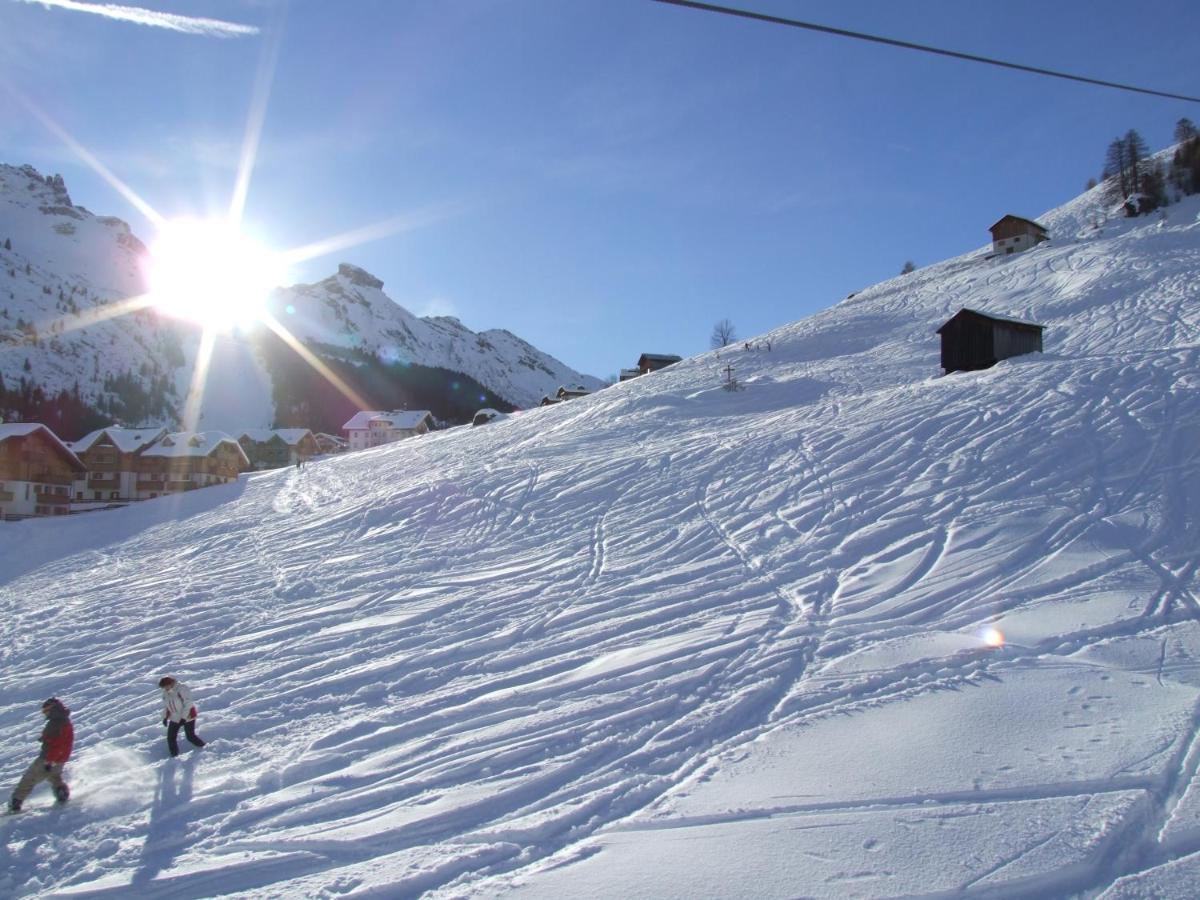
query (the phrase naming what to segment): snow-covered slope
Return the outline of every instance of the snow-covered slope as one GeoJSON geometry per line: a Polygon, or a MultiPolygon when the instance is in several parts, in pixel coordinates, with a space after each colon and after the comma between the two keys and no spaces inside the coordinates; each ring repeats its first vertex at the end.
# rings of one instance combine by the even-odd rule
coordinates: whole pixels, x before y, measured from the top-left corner
{"type": "MultiPolygon", "coordinates": [[[[94,408],[114,395],[111,380],[120,377],[162,400],[148,418],[177,420],[184,410],[200,341],[196,327],[162,318],[147,308],[122,316],[120,301],[145,292],[141,260],[146,249],[122,220],[97,216],[73,203],[60,176],[43,176],[31,167],[0,166],[0,377],[11,390],[22,377],[51,394],[78,386],[81,398],[94,408]]],[[[336,275],[316,284],[279,290],[277,313],[302,340],[343,348],[376,351],[387,361],[401,360],[466,374],[517,406],[533,405],[562,385],[579,384],[598,389],[599,380],[579,373],[504,330],[474,333],[453,318],[416,318],[381,292],[382,283],[353,265],[343,264],[336,275]]],[[[200,411],[202,427],[231,431],[270,426],[275,416],[270,377],[253,334],[220,336],[200,411]]]]}
{"type": "Polygon", "coordinates": [[[27,814],[0,822],[0,892],[20,896],[436,896],[453,897],[1190,896],[1200,876],[1200,583],[1200,296],[1200,197],[1171,208],[1169,221],[1114,221],[1092,231],[1091,195],[1045,217],[1055,239],[1017,257],[988,260],[981,251],[890,281],[744,348],[705,355],[577,401],[163,501],[65,522],[31,521],[3,528],[0,567],[0,782],[13,783],[34,751],[39,702],[53,693],[73,707],[79,739],[70,807],[53,813],[36,793],[27,814]],[[963,305],[1046,324],[1046,351],[976,373],[939,377],[936,328],[963,305]],[[166,762],[154,682],[168,672],[193,686],[209,748],[166,762]],[[722,390],[727,365],[745,390],[722,390]]]}

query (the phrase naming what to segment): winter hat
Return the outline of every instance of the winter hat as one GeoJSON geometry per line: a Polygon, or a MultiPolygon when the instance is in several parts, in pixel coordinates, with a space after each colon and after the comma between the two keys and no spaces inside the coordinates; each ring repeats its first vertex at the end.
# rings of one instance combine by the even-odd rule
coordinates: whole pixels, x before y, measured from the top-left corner
{"type": "Polygon", "coordinates": [[[164,689],[169,687],[175,683],[175,679],[169,676],[164,676],[159,680],[158,685],[159,687],[164,689]]]}

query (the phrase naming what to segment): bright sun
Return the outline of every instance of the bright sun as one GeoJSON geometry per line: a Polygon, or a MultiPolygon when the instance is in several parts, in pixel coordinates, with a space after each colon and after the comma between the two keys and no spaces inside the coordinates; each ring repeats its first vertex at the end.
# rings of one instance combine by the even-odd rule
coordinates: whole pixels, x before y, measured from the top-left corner
{"type": "Polygon", "coordinates": [[[283,282],[285,273],[279,259],[229,223],[218,220],[179,219],[165,223],[151,249],[147,274],[154,305],[172,315],[198,322],[207,328],[226,329],[236,325],[248,325],[259,319],[271,291],[283,282]]]}

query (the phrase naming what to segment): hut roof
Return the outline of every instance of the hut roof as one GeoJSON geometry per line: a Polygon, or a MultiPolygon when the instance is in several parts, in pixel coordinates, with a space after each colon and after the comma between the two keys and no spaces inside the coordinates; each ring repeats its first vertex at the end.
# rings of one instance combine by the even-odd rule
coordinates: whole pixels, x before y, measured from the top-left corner
{"type": "Polygon", "coordinates": [[[989,232],[993,231],[1006,221],[1012,221],[1024,223],[1033,227],[1044,234],[1048,234],[1048,229],[1038,222],[1022,217],[1010,214],[1006,214],[989,227],[989,232]]]}
{"type": "Polygon", "coordinates": [[[0,444],[12,438],[25,437],[38,434],[64,458],[76,472],[85,472],[87,468],[71,449],[46,426],[40,423],[0,423],[0,444]]]}
{"type": "Polygon", "coordinates": [[[1044,326],[1034,323],[1009,317],[985,313],[966,308],[962,309],[939,327],[936,333],[941,334],[946,327],[959,320],[965,318],[1000,323],[1022,330],[1035,330],[1039,332],[1044,331],[1044,326]]]}

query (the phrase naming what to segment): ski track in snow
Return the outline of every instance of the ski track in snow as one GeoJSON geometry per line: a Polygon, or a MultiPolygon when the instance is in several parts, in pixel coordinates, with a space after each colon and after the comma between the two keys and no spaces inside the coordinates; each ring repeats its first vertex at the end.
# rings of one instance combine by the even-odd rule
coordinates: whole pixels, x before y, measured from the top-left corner
{"type": "MultiPolygon", "coordinates": [[[[14,783],[33,751],[38,701],[54,693],[74,707],[78,740],[71,806],[53,811],[39,790],[27,814],[0,822],[0,894],[15,896],[337,896],[362,892],[451,896],[577,891],[598,871],[637,871],[638,842],[715,835],[746,854],[780,840],[800,862],[779,895],[887,896],[907,892],[924,849],[898,861],[872,829],[919,842],[932,822],[955,853],[919,891],[931,895],[1094,894],[1174,877],[1200,849],[1200,829],[1186,829],[1200,761],[1200,646],[1196,511],[1200,492],[1200,318],[1196,228],[1110,222],[1101,237],[1061,240],[1005,261],[973,254],[873,288],[823,314],[772,333],[772,350],[731,348],[557,407],[251,478],[241,484],[69,521],[4,525],[0,608],[0,782],[14,783]],[[799,783],[837,760],[807,756],[805,740],[909,709],[943,710],[970,698],[1040,695],[1062,718],[1055,730],[1014,734],[938,782],[912,791],[908,776],[874,786],[869,769],[826,796],[799,783]],[[1046,354],[940,379],[934,328],[964,305],[1047,322],[1046,354]],[[193,686],[209,748],[166,762],[154,683],[169,671],[193,686]],[[1046,824],[1006,843],[976,830],[1010,815],[1046,824]],[[1134,739],[1114,704],[1145,692],[1150,722],[1134,739]],[[853,835],[858,862],[805,840],[829,830],[853,835]],[[721,391],[719,369],[732,360],[745,391],[721,391]],[[979,635],[993,625],[1009,636],[1004,648],[988,648],[979,635]],[[774,764],[800,785],[761,780],[774,764]]],[[[888,734],[867,730],[847,748],[879,741],[880,762],[893,752],[888,734]]],[[[751,890],[718,883],[714,895],[777,894],[769,878],[751,890]]],[[[1087,212],[1068,207],[1053,222],[1088,221],[1087,212]]]]}

